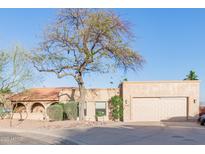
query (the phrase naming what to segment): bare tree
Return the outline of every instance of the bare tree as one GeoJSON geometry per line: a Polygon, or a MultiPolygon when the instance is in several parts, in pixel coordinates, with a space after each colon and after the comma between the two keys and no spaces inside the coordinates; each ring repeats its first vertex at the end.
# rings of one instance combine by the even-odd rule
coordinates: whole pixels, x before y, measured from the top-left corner
{"type": "Polygon", "coordinates": [[[139,54],[130,47],[130,42],[133,40],[134,36],[130,30],[128,23],[124,22],[120,17],[110,10],[102,9],[64,9],[60,10],[56,20],[53,24],[49,25],[45,32],[44,37],[37,50],[33,51],[31,58],[36,69],[41,72],[51,72],[56,74],[59,79],[66,76],[72,76],[78,84],[80,93],[79,108],[79,119],[84,121],[84,107],[86,91],[83,78],[86,73],[93,72],[99,72],[104,73],[109,72],[110,68],[123,68],[124,70],[131,69],[135,71],[143,64],[143,58],[139,54]]]}
{"type": "Polygon", "coordinates": [[[12,91],[13,92],[17,92],[23,90],[32,83],[33,83],[33,72],[31,68],[31,65],[27,62],[29,62],[26,57],[26,51],[22,48],[18,46],[16,46],[10,51],[6,51],[4,50],[0,51],[0,93],[8,93],[12,91]]]}
{"type": "Polygon", "coordinates": [[[35,76],[32,67],[32,65],[30,65],[28,60],[26,56],[26,50],[18,46],[16,46],[11,50],[1,50],[0,53],[0,102],[4,107],[9,108],[12,112],[10,119],[12,124],[13,113],[15,112],[14,104],[11,104],[8,97],[17,92],[24,90],[32,84],[33,86],[34,76],[35,76]]]}

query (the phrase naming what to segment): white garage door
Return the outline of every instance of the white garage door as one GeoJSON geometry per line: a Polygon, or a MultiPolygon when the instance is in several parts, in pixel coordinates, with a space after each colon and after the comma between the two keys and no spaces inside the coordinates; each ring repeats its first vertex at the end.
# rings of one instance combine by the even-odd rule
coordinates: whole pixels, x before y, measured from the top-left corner
{"type": "Polygon", "coordinates": [[[186,119],[187,113],[187,102],[186,98],[133,98],[132,102],[131,111],[131,115],[132,121],[153,121],[170,120],[174,120],[176,121],[180,119],[186,119]]]}

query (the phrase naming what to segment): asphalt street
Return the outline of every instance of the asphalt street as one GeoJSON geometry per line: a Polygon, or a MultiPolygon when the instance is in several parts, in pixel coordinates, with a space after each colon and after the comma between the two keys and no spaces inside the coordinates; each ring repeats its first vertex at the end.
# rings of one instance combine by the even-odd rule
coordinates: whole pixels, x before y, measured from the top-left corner
{"type": "Polygon", "coordinates": [[[40,144],[41,145],[45,145],[49,143],[38,140],[27,137],[25,137],[21,135],[16,135],[19,133],[12,133],[4,132],[0,132],[0,145],[36,145],[40,144]]]}
{"type": "Polygon", "coordinates": [[[15,145],[45,145],[49,144],[54,145],[74,145],[78,144],[89,145],[205,145],[205,126],[200,126],[199,124],[191,122],[192,123],[167,123],[162,125],[154,124],[125,123],[118,125],[114,125],[98,127],[82,128],[61,129],[51,130],[45,130],[40,132],[32,133],[27,131],[15,132],[0,132],[0,144],[15,145]]]}
{"type": "Polygon", "coordinates": [[[23,133],[15,132],[17,133],[11,132],[0,132],[0,145],[76,145],[76,143],[68,140],[63,140],[60,138],[49,136],[41,134],[26,133],[28,132],[23,133]]]}

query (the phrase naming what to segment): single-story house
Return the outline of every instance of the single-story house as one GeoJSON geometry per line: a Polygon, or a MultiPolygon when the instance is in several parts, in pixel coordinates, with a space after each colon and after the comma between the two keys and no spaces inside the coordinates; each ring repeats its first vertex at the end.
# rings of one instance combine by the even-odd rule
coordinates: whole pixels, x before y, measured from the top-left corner
{"type": "MultiPolygon", "coordinates": [[[[184,120],[198,117],[199,111],[199,91],[200,81],[158,81],[136,82],[122,82],[119,88],[109,88],[87,89],[86,92],[86,100],[85,111],[86,119],[91,121],[95,120],[95,115],[98,110],[105,110],[105,115],[102,119],[106,121],[110,119],[110,115],[109,102],[111,98],[115,95],[122,96],[123,100],[123,119],[125,122],[134,121],[152,121],[175,120],[184,120]]],[[[63,87],[61,88],[34,88],[12,96],[10,99],[13,105],[18,107],[22,110],[27,111],[27,117],[31,119],[41,119],[46,116],[46,112],[47,107],[57,102],[66,102],[69,100],[73,100],[78,101],[79,97],[79,92],[78,88],[71,88],[63,87]],[[44,116],[39,117],[39,113],[44,116]]]]}

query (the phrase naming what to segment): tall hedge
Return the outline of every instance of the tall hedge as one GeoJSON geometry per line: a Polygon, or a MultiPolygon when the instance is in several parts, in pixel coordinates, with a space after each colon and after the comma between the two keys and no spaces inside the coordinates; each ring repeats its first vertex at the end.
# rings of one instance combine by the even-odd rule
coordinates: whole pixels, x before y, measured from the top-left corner
{"type": "Polygon", "coordinates": [[[65,103],[64,106],[64,110],[65,118],[71,120],[76,120],[78,116],[78,103],[73,101],[71,102],[65,103]]]}
{"type": "Polygon", "coordinates": [[[64,119],[63,112],[64,114],[63,107],[61,104],[56,104],[49,106],[47,109],[47,115],[48,115],[50,120],[59,121],[63,120],[64,119]]]}
{"type": "Polygon", "coordinates": [[[111,98],[111,105],[112,111],[111,109],[112,115],[113,120],[121,120],[122,122],[123,118],[123,101],[122,97],[118,96],[115,96],[111,98]]]}

